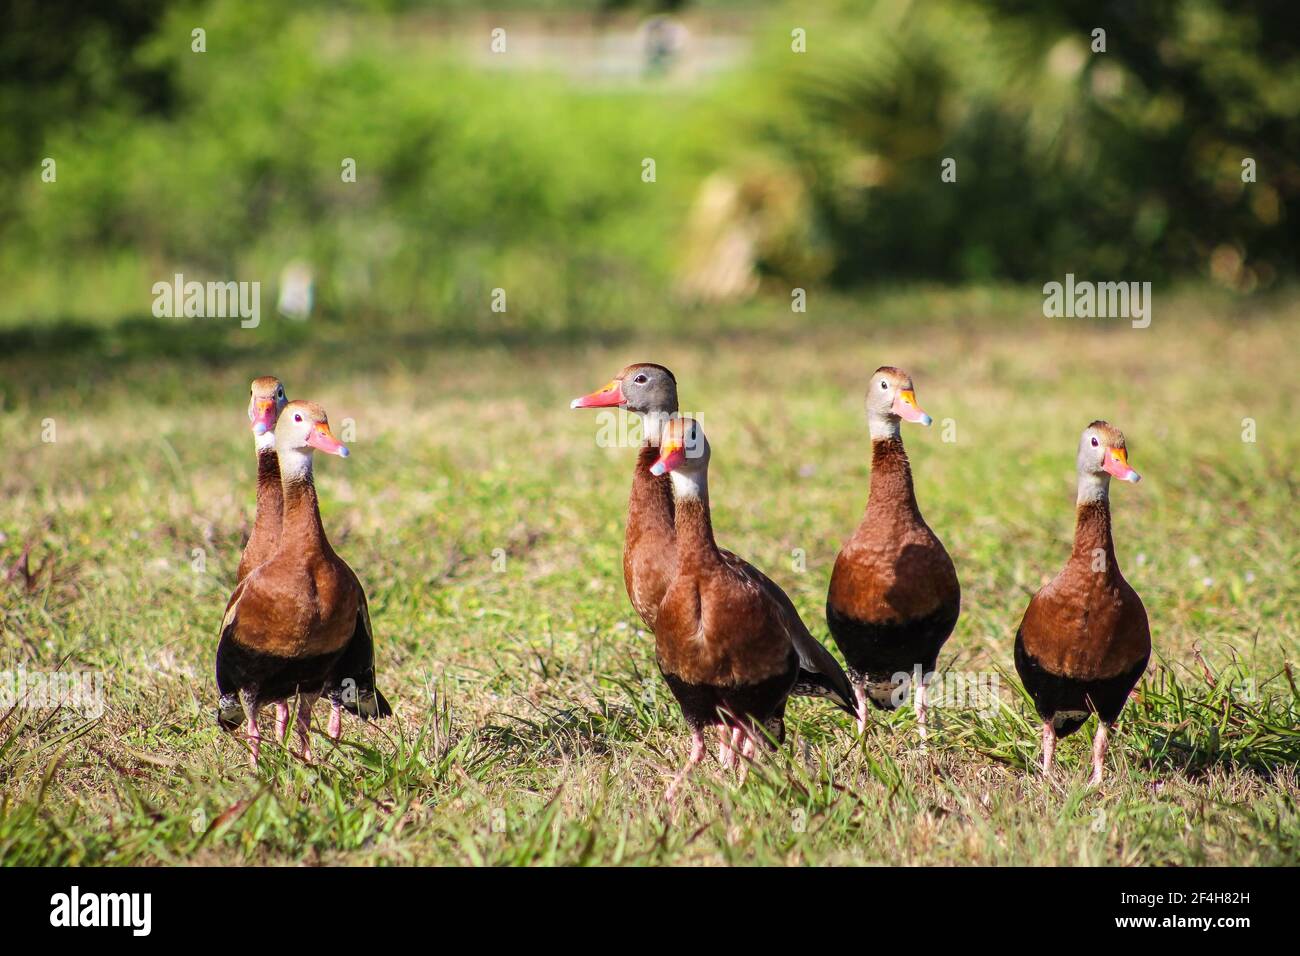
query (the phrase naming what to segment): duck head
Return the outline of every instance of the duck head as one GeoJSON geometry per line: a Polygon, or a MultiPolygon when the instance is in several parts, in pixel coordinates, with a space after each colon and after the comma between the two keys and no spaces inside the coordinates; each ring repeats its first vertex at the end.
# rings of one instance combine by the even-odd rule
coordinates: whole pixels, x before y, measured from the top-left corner
{"type": "Polygon", "coordinates": [[[907,373],[895,367],[884,366],[877,369],[870,379],[866,399],[867,415],[873,438],[897,436],[898,432],[898,422],[902,420],[927,426],[932,423],[932,418],[919,407],[911,378],[907,373]]]}
{"type": "MultiPolygon", "coordinates": [[[[254,436],[258,439],[259,447],[263,444],[263,437],[274,431],[277,420],[288,401],[283,384],[275,376],[262,376],[251,382],[248,415],[254,436]]],[[[268,447],[274,444],[273,436],[266,443],[268,447]]]]}
{"type": "Polygon", "coordinates": [[[621,407],[643,417],[647,441],[656,446],[663,423],[678,412],[677,382],[673,373],[665,367],[651,363],[636,363],[626,367],[613,379],[599,390],[573,400],[570,408],[590,408],[621,407]]]}
{"type": "Polygon", "coordinates": [[[349,449],[332,434],[325,410],[318,403],[307,401],[293,401],[286,404],[281,412],[275,433],[277,451],[280,458],[282,475],[290,476],[309,471],[312,454],[316,450],[346,458],[349,454],[349,449]]]}
{"type": "Polygon", "coordinates": [[[1111,477],[1127,482],[1136,483],[1142,478],[1128,463],[1125,437],[1121,431],[1105,421],[1098,420],[1091,423],[1082,433],[1077,456],[1077,466],[1081,499],[1096,491],[1104,492],[1111,477]]]}
{"type": "Polygon", "coordinates": [[[695,419],[688,417],[679,417],[668,420],[664,425],[660,438],[659,457],[650,469],[653,475],[673,474],[674,478],[682,477],[701,481],[707,473],[711,450],[703,429],[695,419]]]}

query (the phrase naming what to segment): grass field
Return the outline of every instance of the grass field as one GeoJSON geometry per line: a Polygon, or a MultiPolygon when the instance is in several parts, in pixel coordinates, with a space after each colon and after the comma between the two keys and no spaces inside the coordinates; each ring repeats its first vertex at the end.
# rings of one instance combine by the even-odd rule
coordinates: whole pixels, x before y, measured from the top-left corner
{"type": "Polygon", "coordinates": [[[1294,864],[1300,855],[1300,705],[1297,701],[1296,355],[1300,353],[1300,296],[1234,300],[1195,290],[1157,298],[1153,326],[1043,319],[1036,291],[916,291],[812,301],[809,315],[793,315],[779,303],[721,315],[680,316],[663,334],[638,332],[637,316],[611,316],[602,329],[532,333],[493,326],[497,315],[468,316],[463,328],[268,321],[256,332],[167,324],[9,336],[1,349],[0,594],[1,670],[91,670],[103,673],[107,708],[98,720],[24,707],[0,713],[0,862],[15,864],[299,863],[1294,864]],[[924,514],[952,552],[963,586],[963,612],[939,668],[1001,674],[1001,707],[991,719],[945,708],[928,752],[919,751],[910,709],[877,719],[860,740],[844,716],[817,702],[794,702],[788,743],[737,789],[709,758],[674,814],[661,801],[667,776],[684,758],[687,735],[621,583],[622,529],[634,452],[597,446],[597,417],[566,407],[633,359],[662,362],[677,372],[684,410],[701,415],[713,447],[711,486],[718,542],[750,558],[789,591],[814,633],[827,640],[822,608],[832,562],[867,500],[869,449],[861,401],[869,372],[886,362],[908,369],[935,428],[904,427],[924,514]],[[320,737],[315,767],[267,745],[260,772],[249,771],[241,743],[215,727],[213,661],[219,623],[252,514],[254,463],[244,410],[249,379],[277,373],[293,396],[322,401],[336,428],[353,419],[352,458],[316,463],[326,530],[368,589],[383,688],[398,713],[380,726],[348,722],[339,748],[320,737]],[[1072,528],[1075,443],[1084,425],[1100,416],[1123,428],[1143,483],[1112,490],[1118,559],[1150,613],[1155,651],[1144,685],[1123,716],[1102,790],[1084,788],[1090,727],[1062,743],[1055,780],[1036,774],[1037,725],[1013,675],[1011,640],[1029,596],[1066,560],[1072,528]]]}

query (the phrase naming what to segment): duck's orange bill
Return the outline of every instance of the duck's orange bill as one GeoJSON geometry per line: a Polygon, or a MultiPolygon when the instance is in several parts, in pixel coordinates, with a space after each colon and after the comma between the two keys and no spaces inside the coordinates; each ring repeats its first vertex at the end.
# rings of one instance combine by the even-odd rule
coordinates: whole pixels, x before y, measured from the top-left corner
{"type": "Polygon", "coordinates": [[[1120,480],[1137,483],[1142,477],[1128,464],[1126,449],[1107,447],[1104,456],[1102,466],[1105,471],[1120,480]]]}
{"type": "Polygon", "coordinates": [[[621,384],[616,378],[597,391],[575,399],[571,403],[571,408],[586,408],[618,406],[624,404],[625,400],[621,390],[621,384]]]}
{"type": "Polygon", "coordinates": [[[276,417],[275,412],[275,402],[271,400],[260,400],[255,403],[255,409],[249,412],[254,434],[259,436],[271,430],[274,426],[276,417]]]}
{"type": "Polygon", "coordinates": [[[332,434],[327,423],[320,422],[307,434],[307,441],[308,445],[329,454],[334,454],[345,458],[349,456],[349,449],[332,434]]]}
{"type": "Polygon", "coordinates": [[[892,412],[904,420],[928,426],[932,423],[932,418],[919,408],[913,389],[906,389],[898,391],[892,406],[892,412]]]}
{"type": "Polygon", "coordinates": [[[660,456],[652,466],[650,470],[651,474],[657,477],[670,472],[679,467],[686,460],[686,452],[682,445],[676,442],[663,444],[660,449],[660,456]]]}

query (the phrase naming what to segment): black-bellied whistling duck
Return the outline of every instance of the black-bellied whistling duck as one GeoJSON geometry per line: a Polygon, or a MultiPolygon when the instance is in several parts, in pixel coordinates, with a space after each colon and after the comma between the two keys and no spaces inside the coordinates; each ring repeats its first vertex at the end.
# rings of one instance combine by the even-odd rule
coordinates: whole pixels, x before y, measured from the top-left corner
{"type": "MultiPolygon", "coordinates": [[[[625,585],[631,604],[652,632],[659,607],[676,571],[675,509],[671,482],[667,474],[651,472],[659,457],[660,437],[665,424],[678,415],[677,381],[670,370],[654,363],[635,363],[626,367],[600,390],[573,400],[570,408],[598,408],[621,407],[642,417],[643,437],[636,463],[629,502],[623,562],[625,585]]],[[[796,696],[826,697],[851,714],[855,712],[851,686],[833,656],[810,634],[787,594],[766,576],[749,565],[749,575],[780,604],[792,631],[801,666],[799,678],[794,692],[796,696]]],[[[722,550],[728,560],[738,558],[722,550]]]]}
{"type": "Polygon", "coordinates": [[[227,731],[245,724],[254,766],[261,750],[257,716],[263,703],[298,696],[297,731],[304,759],[311,760],[309,735],[312,704],[324,692],[333,705],[328,735],[337,740],[341,732],[340,710],[345,707],[365,719],[392,712],[373,684],[373,642],[364,593],[353,571],[331,548],[321,523],[312,469],[314,449],[346,458],[349,450],[332,435],[324,409],[312,402],[292,401],[283,408],[275,430],[283,493],[283,517],[280,544],[275,553],[239,583],[226,607],[216,661],[217,686],[221,696],[217,719],[227,731]]]}
{"type": "MultiPolygon", "coordinates": [[[[278,457],[275,448],[274,426],[287,401],[285,390],[279,379],[273,376],[262,376],[251,382],[248,415],[255,442],[257,464],[256,509],[252,531],[243,551],[237,571],[237,583],[245,578],[249,572],[269,558],[279,546],[283,499],[278,457]]],[[[282,743],[287,734],[288,720],[288,705],[286,701],[275,701],[276,736],[282,743]]]]}
{"type": "MultiPolygon", "coordinates": [[[[864,518],[837,557],[829,588],[826,613],[830,632],[845,658],[856,694],[859,733],[866,728],[867,700],[886,710],[902,704],[902,674],[926,676],[933,672],[940,649],[951,634],[960,613],[960,589],[954,565],[942,543],[924,521],[916,501],[910,466],[900,434],[900,420],[929,425],[932,419],[918,407],[911,377],[895,367],[881,367],[872,375],[865,402],[872,444],[872,465],[869,497],[864,518]]],[[[925,689],[923,680],[910,680],[920,732],[924,739],[926,728],[925,689]]]]}
{"type": "Polygon", "coordinates": [[[1060,573],[1034,595],[1023,617],[1015,641],[1015,667],[1042,720],[1042,767],[1046,773],[1051,768],[1057,738],[1074,733],[1094,711],[1099,718],[1093,746],[1091,785],[1100,785],[1110,730],[1148,664],[1151,647],[1149,623],[1142,601],[1120,572],[1114,548],[1108,496],[1111,477],[1130,482],[1140,481],[1138,473],[1128,464],[1125,437],[1105,421],[1094,421],[1083,431],[1077,455],[1078,485],[1074,542],[1071,556],[1060,573]]]}
{"type": "MultiPolygon", "coordinates": [[[[662,600],[655,621],[656,657],[661,671],[681,709],[693,737],[689,759],[667,791],[669,801],[705,752],[705,728],[719,727],[719,758],[725,768],[735,763],[739,750],[742,777],[761,730],[778,742],[784,739],[784,707],[801,676],[801,655],[795,644],[801,630],[794,629],[786,604],[777,597],[779,589],[749,563],[717,547],[712,531],[707,478],[710,450],[702,428],[691,418],[670,419],[662,429],[659,457],[651,468],[652,475],[669,474],[675,503],[677,557],[675,574],[662,600]]],[[[837,672],[839,665],[822,649],[837,672]]]]}

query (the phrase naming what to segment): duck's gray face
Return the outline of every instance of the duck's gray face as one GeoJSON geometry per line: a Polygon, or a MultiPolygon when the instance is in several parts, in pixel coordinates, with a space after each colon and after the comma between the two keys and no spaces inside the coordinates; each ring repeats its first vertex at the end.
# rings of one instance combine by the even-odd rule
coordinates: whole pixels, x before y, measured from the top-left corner
{"type": "Polygon", "coordinates": [[[663,367],[651,364],[640,364],[627,367],[620,376],[622,393],[628,410],[643,415],[654,414],[664,416],[675,414],[678,410],[678,398],[675,378],[670,371],[663,367]]]}
{"type": "Polygon", "coordinates": [[[288,404],[282,412],[276,431],[277,449],[282,452],[293,451],[308,453],[316,450],[346,458],[349,454],[349,449],[332,434],[324,409],[312,402],[295,401],[288,404]]]}
{"type": "Polygon", "coordinates": [[[1141,476],[1129,465],[1124,434],[1105,421],[1095,421],[1084,430],[1080,440],[1077,462],[1078,472],[1096,475],[1108,474],[1120,480],[1135,483],[1141,480],[1141,476]]]}
{"type": "Polygon", "coordinates": [[[918,405],[912,381],[906,373],[893,367],[882,367],[873,374],[869,384],[866,401],[869,418],[886,419],[893,418],[928,426],[933,420],[918,405]]]}
{"type": "Polygon", "coordinates": [[[707,472],[711,450],[701,426],[693,418],[675,418],[665,424],[659,446],[660,456],[650,469],[652,474],[657,476],[675,472],[691,475],[697,475],[707,472]]]}
{"type": "Polygon", "coordinates": [[[255,379],[251,385],[248,414],[254,435],[259,437],[274,430],[277,419],[287,403],[287,399],[283,385],[278,379],[268,376],[255,379]]]}
{"type": "Polygon", "coordinates": [[[667,368],[649,363],[637,363],[626,367],[612,380],[599,390],[573,400],[571,408],[624,407],[635,414],[669,416],[679,411],[675,377],[667,368]]]}

